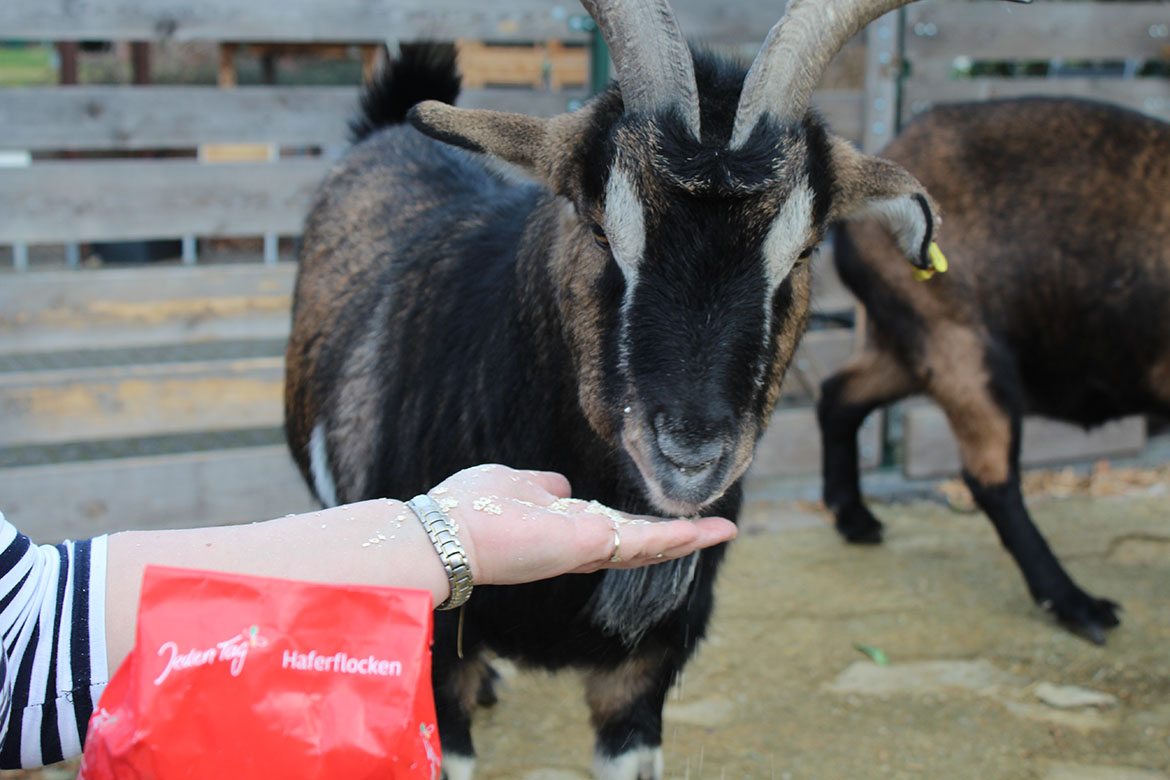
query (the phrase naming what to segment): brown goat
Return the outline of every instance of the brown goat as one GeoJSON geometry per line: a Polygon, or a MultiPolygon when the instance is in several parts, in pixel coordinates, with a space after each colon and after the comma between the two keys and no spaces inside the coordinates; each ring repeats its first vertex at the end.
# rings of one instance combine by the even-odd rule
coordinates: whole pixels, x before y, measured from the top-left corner
{"type": "Polygon", "coordinates": [[[861,501],[857,467],[856,428],[871,410],[915,393],[925,393],[942,408],[959,443],[964,479],[1020,567],[1034,599],[1071,628],[1102,644],[1105,628],[1117,625],[1116,603],[1084,593],[1065,572],[1026,512],[1018,484],[1021,415],[1033,413],[1090,427],[1130,413],[1170,413],[1170,125],[1114,106],[1075,100],[1034,98],[939,107],[917,118],[882,154],[912,172],[934,195],[946,225],[941,243],[950,261],[950,272],[918,282],[881,226],[859,222],[841,227],[836,260],[841,278],[866,307],[870,329],[869,347],[824,383],[818,411],[824,446],[824,496],[840,532],[852,542],[878,542],[882,526],[861,501]]]}

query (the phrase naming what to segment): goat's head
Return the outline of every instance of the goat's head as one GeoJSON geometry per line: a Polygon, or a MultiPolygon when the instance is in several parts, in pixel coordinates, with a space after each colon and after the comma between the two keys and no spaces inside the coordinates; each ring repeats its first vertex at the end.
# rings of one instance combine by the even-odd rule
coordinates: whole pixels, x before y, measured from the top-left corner
{"type": "Polygon", "coordinates": [[[869,21],[909,0],[793,0],[749,70],[693,57],[665,0],[584,0],[610,46],[619,82],[575,113],[545,119],[424,102],[413,110],[413,125],[434,138],[519,165],[563,198],[548,267],[580,380],[580,402],[596,432],[627,453],[660,511],[690,515],[719,497],[745,471],[778,396],[781,381],[806,322],[810,288],[807,259],[832,221],[868,212],[885,219],[913,264],[929,268],[928,251],[936,220],[924,188],[900,166],[858,153],[849,143],[828,133],[808,108],[813,89],[836,51],[869,21]]]}

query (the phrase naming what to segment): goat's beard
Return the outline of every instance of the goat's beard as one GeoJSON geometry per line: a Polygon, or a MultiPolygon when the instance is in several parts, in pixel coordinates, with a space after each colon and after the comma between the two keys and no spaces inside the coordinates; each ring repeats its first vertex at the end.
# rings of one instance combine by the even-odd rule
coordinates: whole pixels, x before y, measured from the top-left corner
{"type": "Polygon", "coordinates": [[[657,624],[669,613],[679,606],[690,593],[700,554],[696,552],[685,557],[661,563],[628,570],[605,570],[601,583],[586,607],[592,622],[608,634],[618,636],[627,647],[633,648],[648,630],[657,624]]]}

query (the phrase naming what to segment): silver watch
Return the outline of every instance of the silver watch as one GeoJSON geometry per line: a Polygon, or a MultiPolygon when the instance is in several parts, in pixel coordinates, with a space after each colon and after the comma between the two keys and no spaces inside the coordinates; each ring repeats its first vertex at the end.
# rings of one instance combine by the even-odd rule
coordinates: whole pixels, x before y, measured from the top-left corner
{"type": "Polygon", "coordinates": [[[450,585],[450,597],[435,608],[438,610],[449,610],[462,606],[468,599],[471,594],[474,583],[468,559],[450,519],[438,504],[426,494],[420,494],[405,503],[418,517],[432,542],[445,569],[450,585]]]}

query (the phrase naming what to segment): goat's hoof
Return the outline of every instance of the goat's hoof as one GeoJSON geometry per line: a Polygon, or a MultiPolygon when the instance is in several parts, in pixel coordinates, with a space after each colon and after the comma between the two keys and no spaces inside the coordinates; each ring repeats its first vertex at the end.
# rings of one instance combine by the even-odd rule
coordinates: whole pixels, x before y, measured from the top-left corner
{"type": "Polygon", "coordinates": [[[856,544],[879,544],[882,540],[883,524],[863,505],[857,504],[852,507],[839,511],[836,516],[836,529],[848,542],[856,544]]]}
{"type": "Polygon", "coordinates": [[[1053,612],[1061,623],[1075,633],[1098,645],[1104,645],[1106,641],[1105,630],[1119,625],[1120,621],[1116,613],[1121,610],[1121,605],[1109,599],[1095,597],[1078,590],[1075,595],[1059,604],[1048,601],[1042,601],[1041,606],[1053,612]]]}

